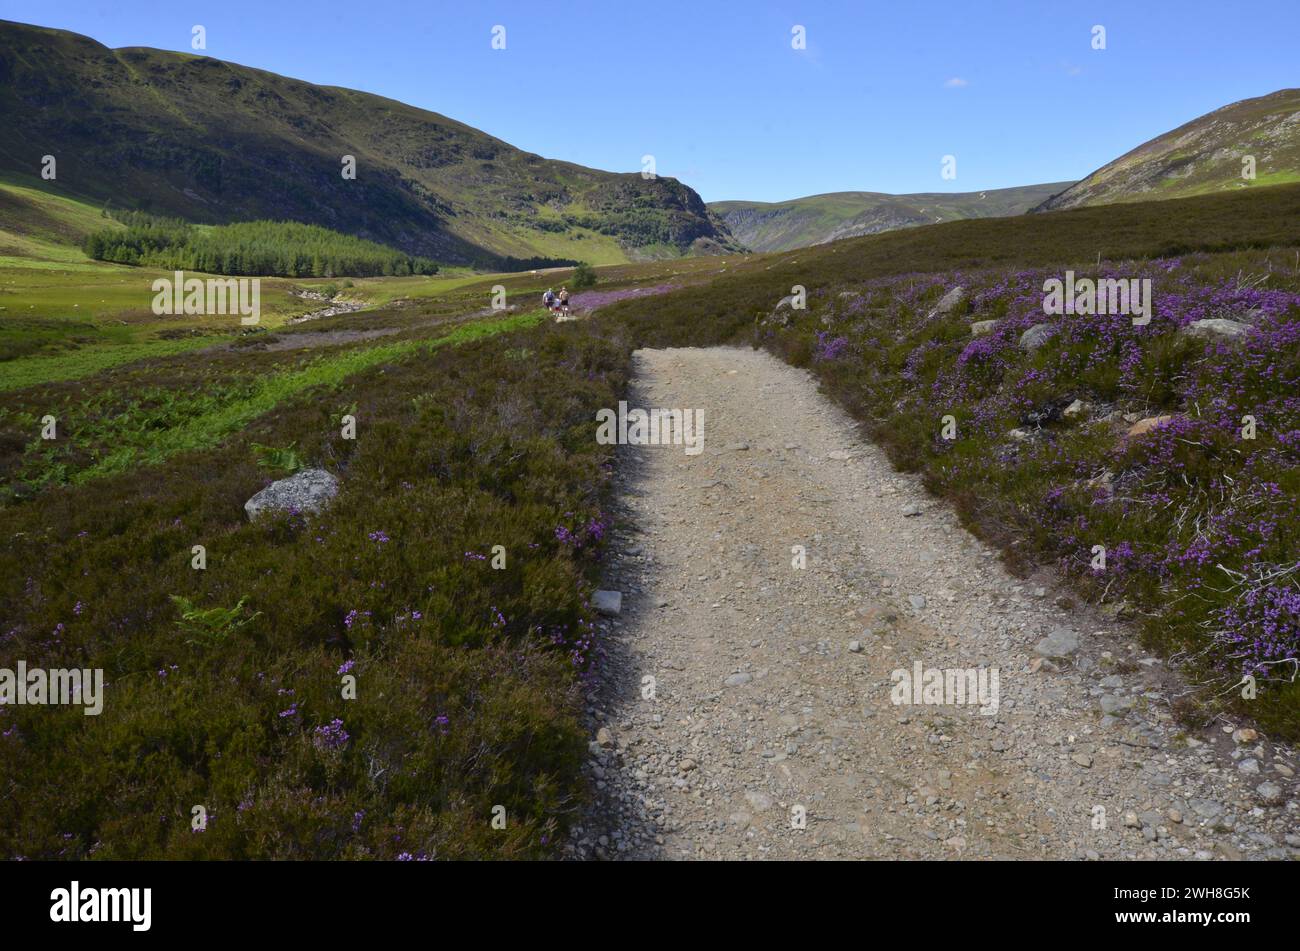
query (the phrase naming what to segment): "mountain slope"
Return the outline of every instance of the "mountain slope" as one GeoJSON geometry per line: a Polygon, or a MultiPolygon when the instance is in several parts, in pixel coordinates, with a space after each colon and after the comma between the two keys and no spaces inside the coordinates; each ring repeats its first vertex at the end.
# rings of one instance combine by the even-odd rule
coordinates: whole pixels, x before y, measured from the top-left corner
{"type": "Polygon", "coordinates": [[[964,193],[924,193],[901,195],[867,192],[845,192],[824,194],[775,203],[734,201],[710,202],[709,209],[720,216],[738,240],[757,251],[781,251],[907,227],[966,218],[1002,217],[1021,214],[1068,186],[1067,182],[964,193]]]}
{"type": "Polygon", "coordinates": [[[201,56],[138,48],[112,50],[78,34],[0,21],[0,110],[6,130],[0,141],[0,172],[37,175],[45,154],[57,157],[56,189],[78,197],[210,223],[267,218],[296,220],[321,225],[448,262],[499,264],[502,257],[577,258],[599,263],[736,249],[735,241],[693,190],[670,178],[643,179],[639,173],[617,174],[541,158],[446,117],[364,92],[316,85],[201,56]],[[356,156],[356,178],[348,181],[341,176],[343,155],[356,156]]]}
{"type": "Polygon", "coordinates": [[[1262,97],[1238,101],[1194,120],[1141,145],[1104,166],[1060,194],[1042,203],[1035,211],[1056,210],[1088,205],[1173,198],[1300,181],[1300,89],[1284,89],[1262,97]],[[1242,179],[1243,156],[1255,156],[1255,180],[1242,179]]]}

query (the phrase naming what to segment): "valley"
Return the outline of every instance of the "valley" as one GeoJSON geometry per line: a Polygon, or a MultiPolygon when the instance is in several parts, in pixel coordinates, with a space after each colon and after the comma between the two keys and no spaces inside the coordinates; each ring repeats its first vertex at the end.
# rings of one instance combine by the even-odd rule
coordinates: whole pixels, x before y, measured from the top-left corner
{"type": "MultiPolygon", "coordinates": [[[[1057,182],[968,191],[832,191],[786,201],[709,201],[678,177],[603,170],[533,153],[444,115],[369,92],[301,80],[201,53],[105,44],[75,32],[0,20],[0,671],[93,672],[95,715],[68,703],[0,703],[0,856],[15,861],[805,860],[1293,861],[1300,857],[1300,524],[1300,103],[1293,88],[1228,104],[1143,144],[1085,176],[1065,162],[1030,164],[1057,182]]],[[[548,110],[547,140],[599,151],[632,117],[654,132],[677,120],[649,110],[717,96],[717,127],[781,171],[769,127],[723,114],[724,92],[759,79],[720,49],[688,96],[657,72],[652,95],[597,113],[570,95],[542,104],[517,91],[506,116],[548,110]]],[[[957,75],[925,78],[937,103],[918,129],[961,125],[980,85],[957,75]]],[[[810,55],[781,81],[826,90],[829,73],[810,55]]],[[[776,195],[827,186],[789,176],[776,195]]],[[[465,92],[428,83],[455,106],[465,92]]]]}
{"type": "Polygon", "coordinates": [[[1060,183],[966,193],[936,193],[894,195],[866,192],[848,192],[815,196],[776,203],[732,201],[710,203],[710,208],[719,215],[739,241],[756,251],[782,251],[901,228],[964,219],[1021,215],[1070,187],[1072,183],[1060,183]]]}

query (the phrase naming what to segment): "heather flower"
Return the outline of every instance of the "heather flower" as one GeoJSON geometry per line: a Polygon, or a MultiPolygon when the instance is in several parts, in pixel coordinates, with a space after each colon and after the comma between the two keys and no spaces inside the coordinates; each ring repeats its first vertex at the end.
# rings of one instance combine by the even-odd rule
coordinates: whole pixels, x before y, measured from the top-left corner
{"type": "Polygon", "coordinates": [[[841,336],[831,338],[829,331],[818,331],[816,334],[817,342],[814,353],[814,361],[832,361],[841,356],[848,346],[849,342],[847,337],[841,336]]]}
{"type": "Polygon", "coordinates": [[[341,749],[348,741],[350,737],[344,728],[341,719],[335,718],[329,724],[316,727],[314,741],[318,748],[327,749],[341,749]]]}
{"type": "Polygon", "coordinates": [[[1250,588],[1236,603],[1219,611],[1217,620],[1221,628],[1216,634],[1216,640],[1229,648],[1231,657],[1239,663],[1241,675],[1267,676],[1273,666],[1284,665],[1289,680],[1300,666],[1300,590],[1293,584],[1269,584],[1250,588]]]}
{"type": "Polygon", "coordinates": [[[602,291],[591,291],[574,294],[570,298],[570,310],[587,312],[626,299],[656,295],[677,289],[681,285],[674,283],[666,283],[661,285],[602,291]]]}

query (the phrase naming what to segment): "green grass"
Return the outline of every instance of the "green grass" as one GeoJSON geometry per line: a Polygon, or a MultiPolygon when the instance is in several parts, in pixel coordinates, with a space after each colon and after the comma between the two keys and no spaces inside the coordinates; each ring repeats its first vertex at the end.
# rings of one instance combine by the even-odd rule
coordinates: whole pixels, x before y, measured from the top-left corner
{"type": "MultiPolygon", "coordinates": [[[[370,307],[378,307],[400,299],[420,299],[441,297],[459,289],[488,283],[492,278],[515,277],[519,275],[486,275],[461,269],[461,273],[418,276],[375,278],[351,278],[351,286],[343,286],[346,279],[319,279],[303,280],[302,286],[318,290],[331,285],[338,288],[340,294],[345,298],[365,301],[370,307]]],[[[482,296],[487,302],[487,292],[482,296]]]]}
{"type": "Polygon", "coordinates": [[[164,340],[116,345],[104,345],[76,350],[64,356],[38,356],[11,360],[0,364],[0,392],[25,388],[39,384],[54,383],[79,379],[105,370],[142,360],[176,355],[221,344],[234,338],[227,336],[216,336],[173,340],[164,340]]]}
{"type": "MultiPolygon", "coordinates": [[[[217,386],[185,391],[147,392],[126,407],[95,407],[89,414],[73,409],[63,422],[69,434],[68,452],[56,441],[32,440],[19,476],[25,483],[37,487],[67,482],[74,485],[159,463],[178,453],[211,447],[283,402],[310,390],[334,388],[348,377],[378,365],[395,362],[442,346],[455,346],[489,336],[533,326],[546,319],[547,313],[541,309],[500,319],[467,322],[432,340],[416,339],[334,352],[307,360],[301,368],[268,374],[240,375],[217,386]]],[[[16,421],[35,430],[37,421],[33,413],[16,421]]]]}
{"type": "MultiPolygon", "coordinates": [[[[170,272],[90,262],[78,264],[23,259],[8,267],[0,260],[0,393],[43,383],[77,379],[138,360],[175,355],[229,341],[244,328],[225,317],[156,316],[150,311],[153,279],[172,276],[170,272]]],[[[284,326],[290,318],[325,306],[293,295],[291,290],[312,284],[263,277],[260,328],[274,330],[284,326]]],[[[355,295],[381,303],[409,293],[419,278],[378,279],[366,286],[374,292],[355,295]]],[[[480,279],[463,277],[442,284],[442,289],[463,282],[471,283],[480,279]]],[[[353,292],[340,288],[345,298],[353,292]]]]}
{"type": "MultiPolygon", "coordinates": [[[[171,276],[166,272],[90,262],[71,268],[52,262],[24,261],[21,268],[0,268],[0,393],[47,383],[76,380],[137,361],[172,356],[241,339],[216,317],[154,317],[147,309],[149,285],[156,276],[171,276]]],[[[342,299],[363,302],[367,311],[303,324],[301,331],[401,325],[440,316],[450,319],[490,306],[496,285],[505,286],[511,302],[531,307],[547,286],[561,286],[573,270],[536,274],[525,272],[484,274],[464,270],[435,276],[302,280],[263,279],[263,329],[282,330],[290,317],[325,306],[321,303],[291,296],[290,288],[334,289],[342,299]],[[390,306],[402,303],[418,305],[407,310],[390,306]]],[[[703,278],[735,258],[699,258],[668,261],[663,268],[639,263],[600,268],[602,287],[662,279],[703,278]]]]}
{"type": "Polygon", "coordinates": [[[33,177],[0,172],[0,248],[29,242],[41,252],[55,247],[57,254],[65,254],[72,260],[85,259],[79,248],[80,242],[90,233],[104,229],[121,230],[121,225],[101,214],[102,209],[91,202],[66,194],[60,194],[56,184],[33,177]]]}
{"type": "Polygon", "coordinates": [[[1283,185],[1300,182],[1300,170],[1281,170],[1257,175],[1256,179],[1248,184],[1253,187],[1283,185]]]}

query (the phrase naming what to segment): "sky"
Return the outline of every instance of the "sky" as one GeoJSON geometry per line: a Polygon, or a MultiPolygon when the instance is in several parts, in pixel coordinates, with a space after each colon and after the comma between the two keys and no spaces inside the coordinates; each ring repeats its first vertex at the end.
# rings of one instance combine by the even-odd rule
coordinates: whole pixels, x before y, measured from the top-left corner
{"type": "Polygon", "coordinates": [[[708,199],[776,201],[832,191],[968,191],[1079,179],[1144,141],[1230,102],[1300,85],[1300,2],[1264,0],[1241,7],[1218,0],[1127,0],[1123,2],[876,0],[727,0],[460,2],[389,0],[223,0],[216,2],[113,0],[0,0],[0,18],[72,30],[114,47],[143,46],[190,52],[193,26],[206,28],[206,55],[318,83],[361,89],[437,112],[543,156],[615,171],[641,171],[648,154],[658,174],[678,178],[708,199]],[[955,156],[955,179],[942,176],[944,156],[955,156]],[[495,27],[504,27],[505,49],[492,48],[495,27]],[[1105,29],[1105,49],[1094,49],[1094,27],[1105,29]],[[803,27],[804,48],[796,49],[796,27],[803,27]]]}

